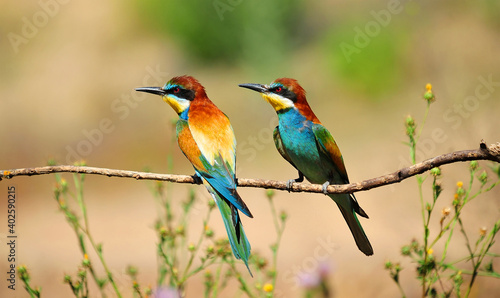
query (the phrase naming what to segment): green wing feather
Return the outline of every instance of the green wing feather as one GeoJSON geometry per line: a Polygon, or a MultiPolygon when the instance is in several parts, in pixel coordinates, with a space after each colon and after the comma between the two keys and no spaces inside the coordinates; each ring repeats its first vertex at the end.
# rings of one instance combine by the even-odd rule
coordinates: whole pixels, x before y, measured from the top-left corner
{"type": "MultiPolygon", "coordinates": [[[[323,162],[325,162],[330,165],[331,169],[337,173],[341,177],[342,181],[334,181],[335,183],[346,184],[350,183],[348,177],[340,150],[337,145],[330,133],[325,127],[320,124],[313,124],[312,128],[315,135],[318,149],[322,157],[323,162]]],[[[352,207],[356,213],[363,217],[368,218],[368,216],[364,210],[358,204],[354,194],[349,194],[352,199],[352,207]]]]}
{"type": "Polygon", "coordinates": [[[347,173],[344,163],[342,155],[334,139],[330,133],[323,125],[319,124],[313,124],[312,129],[316,139],[317,146],[319,151],[322,156],[322,160],[330,165],[330,166],[341,178],[345,184],[349,183],[349,179],[347,173]]]}

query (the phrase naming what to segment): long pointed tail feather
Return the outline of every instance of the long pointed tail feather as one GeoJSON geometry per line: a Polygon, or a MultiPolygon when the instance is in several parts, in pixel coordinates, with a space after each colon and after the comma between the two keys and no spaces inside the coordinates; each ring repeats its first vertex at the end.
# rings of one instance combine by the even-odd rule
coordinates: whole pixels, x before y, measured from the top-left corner
{"type": "MultiPolygon", "coordinates": [[[[355,206],[357,206],[357,209],[361,209],[357,203],[358,202],[352,201],[351,197],[345,195],[341,197],[332,195],[331,197],[337,204],[354,238],[358,248],[367,256],[373,255],[373,249],[358,219],[356,215],[356,211],[355,206]]],[[[366,215],[365,211],[361,212],[366,215]]]]}
{"type": "Polygon", "coordinates": [[[253,277],[252,273],[248,265],[248,260],[250,256],[251,246],[247,238],[242,225],[237,209],[231,205],[225,200],[216,193],[211,193],[217,205],[222,217],[233,253],[236,258],[243,260],[251,276],[253,277]]]}

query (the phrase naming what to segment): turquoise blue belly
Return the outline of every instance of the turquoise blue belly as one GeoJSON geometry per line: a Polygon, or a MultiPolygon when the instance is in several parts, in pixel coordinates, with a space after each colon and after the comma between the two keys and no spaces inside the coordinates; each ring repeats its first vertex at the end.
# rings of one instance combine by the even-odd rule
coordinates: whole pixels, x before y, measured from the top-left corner
{"type": "Polygon", "coordinates": [[[290,158],[294,164],[304,175],[311,183],[319,183],[321,184],[328,180],[328,176],[324,170],[321,162],[321,158],[317,148],[314,134],[312,130],[312,122],[308,120],[295,110],[292,109],[285,113],[279,115],[279,130],[282,142],[290,158]]]}

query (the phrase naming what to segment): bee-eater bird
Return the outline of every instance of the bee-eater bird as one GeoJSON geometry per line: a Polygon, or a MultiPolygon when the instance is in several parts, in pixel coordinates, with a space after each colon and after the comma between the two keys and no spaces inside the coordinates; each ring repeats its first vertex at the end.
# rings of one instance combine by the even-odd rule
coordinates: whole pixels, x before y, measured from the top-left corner
{"type": "MultiPolygon", "coordinates": [[[[302,182],[305,176],[311,183],[323,184],[323,192],[327,193],[326,189],[329,184],[348,184],[349,180],[340,150],[330,132],[323,126],[310,107],[306,99],[305,91],[296,80],[288,78],[281,78],[276,80],[268,86],[260,84],[240,84],[239,86],[259,92],[266,101],[270,103],[277,113],[279,119],[279,123],[273,134],[276,147],[282,157],[298,170],[299,178],[287,181],[289,189],[293,182],[302,182]]],[[[369,218],[357,202],[353,194],[331,194],[330,196],[337,204],[349,227],[359,249],[366,255],[373,255],[373,249],[355,213],[363,217],[369,218]]]]}
{"type": "Polygon", "coordinates": [[[178,144],[181,150],[194,167],[196,180],[201,180],[216,203],[221,213],[232,250],[237,259],[242,259],[251,274],[248,264],[251,247],[243,228],[238,210],[252,218],[252,214],[237,192],[235,175],[236,141],[234,133],[228,118],[208,97],[203,86],[194,78],[190,76],[180,76],[173,78],[162,87],[146,87],[134,89],[137,91],[146,92],[162,96],[163,101],[167,102],[179,116],[176,126],[178,144]]]}

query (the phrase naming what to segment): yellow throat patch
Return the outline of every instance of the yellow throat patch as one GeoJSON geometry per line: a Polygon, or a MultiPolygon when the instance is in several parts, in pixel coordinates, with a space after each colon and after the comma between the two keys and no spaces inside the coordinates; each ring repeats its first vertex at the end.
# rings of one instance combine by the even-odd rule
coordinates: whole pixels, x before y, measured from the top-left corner
{"type": "Polygon", "coordinates": [[[262,97],[274,107],[275,111],[278,111],[284,109],[290,108],[294,105],[292,101],[286,98],[280,96],[276,94],[266,94],[262,93],[262,97]]]}
{"type": "Polygon", "coordinates": [[[184,99],[180,99],[173,96],[168,96],[168,95],[162,97],[163,101],[164,101],[170,105],[175,111],[178,114],[182,113],[185,110],[189,107],[189,101],[184,99]]]}

